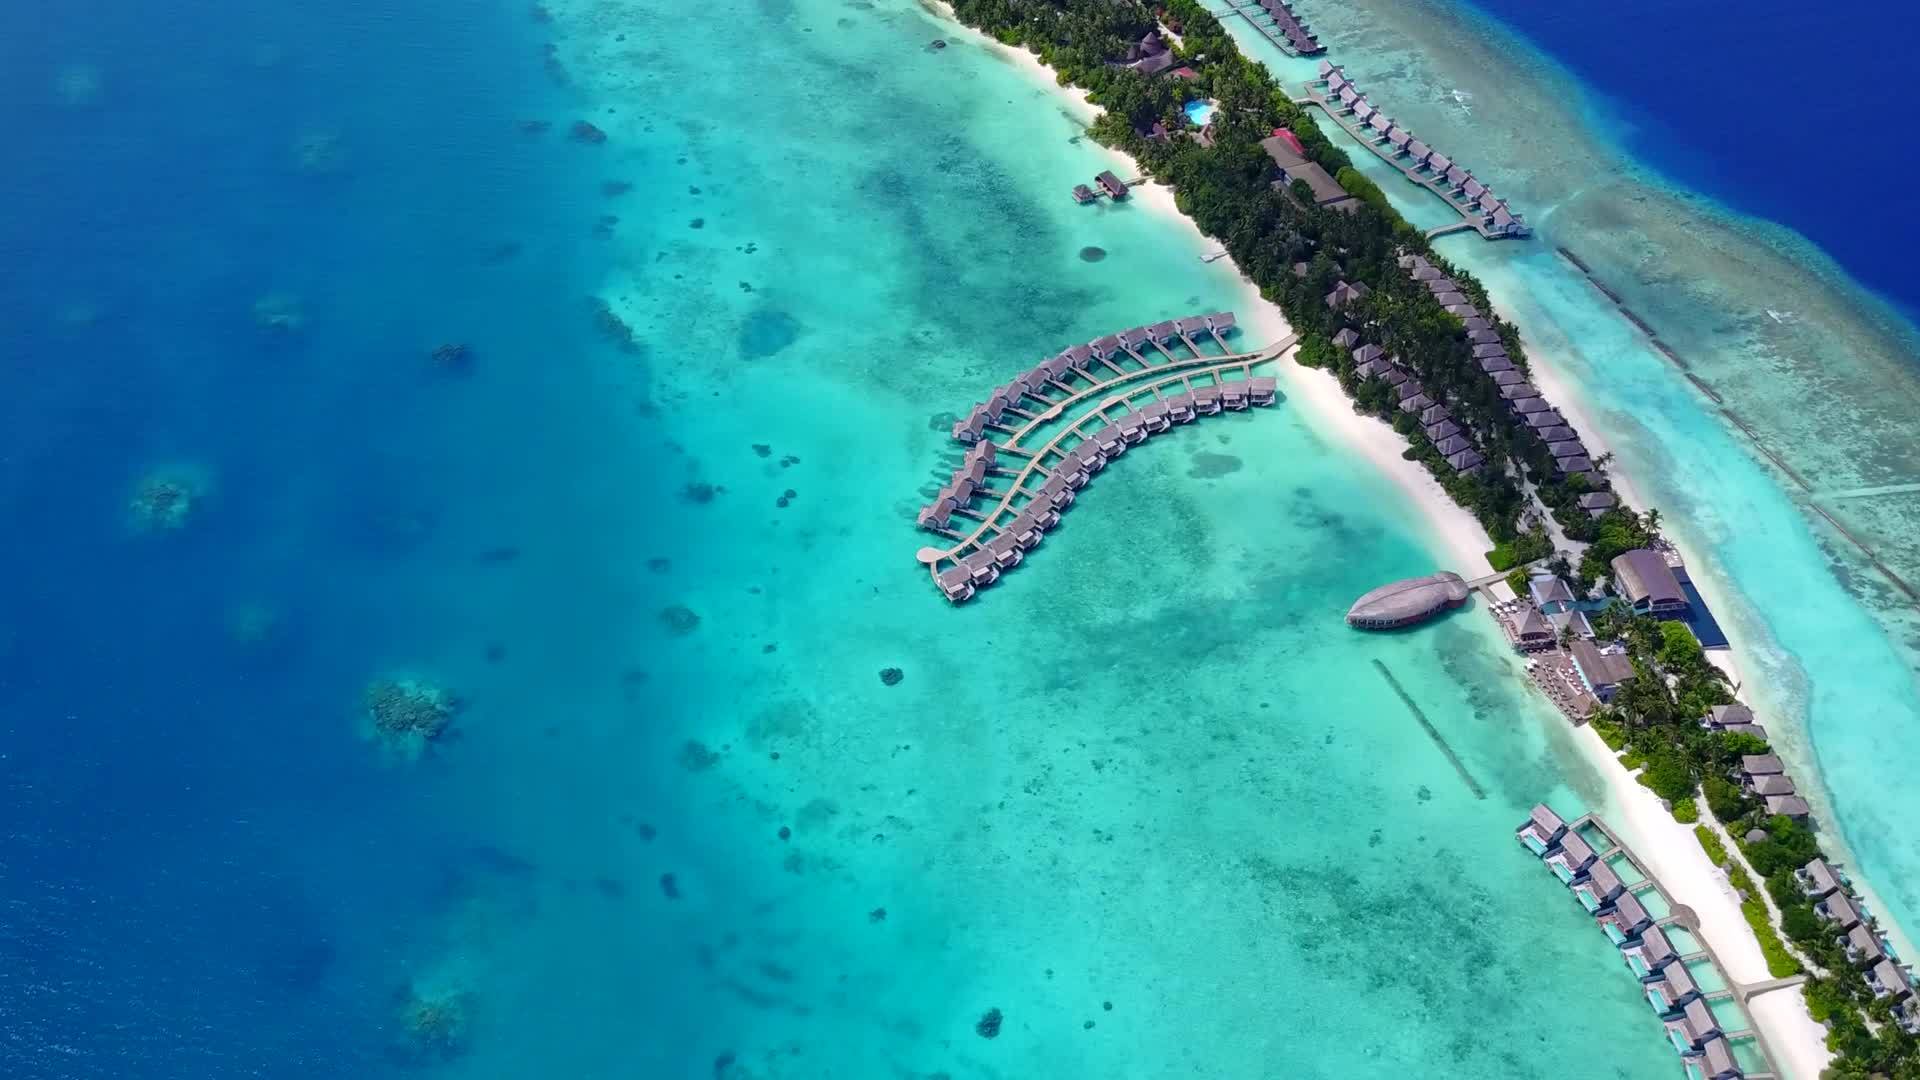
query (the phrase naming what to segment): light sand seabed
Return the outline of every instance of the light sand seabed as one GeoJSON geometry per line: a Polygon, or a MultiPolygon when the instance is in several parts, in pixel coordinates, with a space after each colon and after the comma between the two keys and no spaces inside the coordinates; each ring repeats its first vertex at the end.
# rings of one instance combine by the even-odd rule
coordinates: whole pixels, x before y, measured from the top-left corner
{"type": "MultiPolygon", "coordinates": [[[[1638,784],[1596,733],[1582,726],[1576,744],[1607,784],[1615,813],[1609,818],[1674,897],[1697,913],[1702,931],[1737,981],[1754,982],[1770,978],[1759,943],[1747,925],[1736,894],[1723,871],[1710,860],[1689,827],[1676,821],[1652,792],[1638,784]]],[[[1357,412],[1333,376],[1285,361],[1281,366],[1290,399],[1306,401],[1314,426],[1329,432],[1392,479],[1427,524],[1429,543],[1467,577],[1485,573],[1491,541],[1478,520],[1452,500],[1422,465],[1400,457],[1401,438],[1385,423],[1357,412]]],[[[1825,1045],[1825,1029],[1809,1015],[1802,990],[1779,991],[1755,998],[1747,1012],[1780,1060],[1772,1063],[1788,1080],[1816,1078],[1832,1058],[1825,1045]]],[[[1609,449],[1588,408],[1557,371],[1553,356],[1529,345],[1536,385],[1573,422],[1595,455],[1609,449]]],[[[1264,340],[1277,340],[1291,332],[1283,314],[1240,275],[1243,328],[1264,340]]],[[[993,48],[1001,50],[1032,80],[1062,93],[1085,123],[1098,112],[1079,88],[1062,87],[1033,53],[1000,45],[967,28],[993,48]]],[[[1213,245],[1177,207],[1170,190],[1155,183],[1135,188],[1129,201],[1180,222],[1202,251],[1213,245]]],[[[1711,655],[1738,685],[1743,685],[1734,657],[1742,646],[1735,626],[1723,625],[1733,649],[1711,655]]],[[[1716,582],[1706,574],[1695,578],[1706,601],[1718,610],[1729,610],[1716,582]]],[[[1629,478],[1616,473],[1611,477],[1627,502],[1646,505],[1629,478]]],[[[1142,171],[1129,155],[1101,147],[1137,175],[1142,171]]],[[[1505,298],[1490,288],[1490,297],[1501,310],[1511,310],[1505,298]]],[[[1702,565],[1676,540],[1690,566],[1702,565]]]]}

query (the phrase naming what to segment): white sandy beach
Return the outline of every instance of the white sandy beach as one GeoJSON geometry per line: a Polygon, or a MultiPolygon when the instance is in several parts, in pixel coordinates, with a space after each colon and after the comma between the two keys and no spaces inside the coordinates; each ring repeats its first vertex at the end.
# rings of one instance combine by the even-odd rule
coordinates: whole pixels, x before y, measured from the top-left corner
{"type": "MultiPolygon", "coordinates": [[[[1609,819],[1677,900],[1696,911],[1702,931],[1737,981],[1752,982],[1769,978],[1764,957],[1739,908],[1739,901],[1723,872],[1712,863],[1687,825],[1677,823],[1652,792],[1638,784],[1590,728],[1577,731],[1579,748],[1609,786],[1614,812],[1609,819]]],[[[1484,528],[1469,512],[1454,502],[1424,467],[1400,456],[1405,442],[1387,423],[1358,413],[1332,375],[1293,364],[1290,358],[1278,365],[1289,402],[1306,404],[1309,422],[1388,475],[1406,496],[1410,511],[1420,514],[1433,553],[1464,576],[1477,576],[1490,570],[1484,554],[1493,546],[1484,528]]],[[[1788,1080],[1816,1080],[1829,1059],[1822,1027],[1807,1014],[1803,994],[1794,988],[1756,997],[1749,1014],[1779,1059],[1773,1063],[1788,1080]]],[[[1292,332],[1283,314],[1227,259],[1241,285],[1237,312],[1249,340],[1277,341],[1292,332]]],[[[1530,351],[1535,360],[1535,383],[1578,428],[1596,455],[1607,450],[1584,405],[1559,376],[1550,358],[1530,351]]],[[[1098,110],[1080,89],[1059,86],[1052,73],[1030,51],[1007,48],[955,22],[956,28],[1011,59],[1035,84],[1058,92],[1082,122],[1091,122],[1098,110]]],[[[1192,234],[1196,254],[1218,247],[1179,211],[1169,188],[1151,183],[1134,188],[1128,201],[1149,212],[1164,215],[1192,234]]],[[[1143,172],[1127,154],[1101,147],[1125,176],[1143,172]]],[[[1614,482],[1628,502],[1640,503],[1630,483],[1616,475],[1614,482]]],[[[1700,585],[1709,604],[1722,603],[1708,581],[1700,585]]]]}

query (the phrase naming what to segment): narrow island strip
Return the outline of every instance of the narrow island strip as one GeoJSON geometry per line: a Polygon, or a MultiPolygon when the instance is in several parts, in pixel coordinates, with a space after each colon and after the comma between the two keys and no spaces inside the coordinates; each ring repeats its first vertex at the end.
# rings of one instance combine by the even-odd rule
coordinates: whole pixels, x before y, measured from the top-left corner
{"type": "MultiPolygon", "coordinates": [[[[1216,18],[1194,0],[1167,0],[1153,9],[1132,0],[955,0],[955,18],[1052,70],[1054,82],[1090,111],[1088,132],[1152,180],[1135,198],[1155,209],[1170,201],[1278,311],[1273,339],[1291,335],[1308,402],[1326,406],[1335,386],[1352,404],[1334,426],[1369,443],[1367,453],[1430,511],[1436,489],[1485,530],[1484,558],[1514,592],[1490,605],[1535,682],[1580,726],[1581,745],[1611,783],[1646,864],[1688,908],[1736,980],[1798,979],[1750,1000],[1751,1019],[1773,1058],[1764,1068],[1811,1079],[1830,1065],[1846,1076],[1920,1068],[1920,1020],[1905,967],[1849,892],[1821,892],[1808,881],[1832,869],[1802,799],[1757,724],[1743,718],[1724,664],[1707,653],[1728,646],[1653,510],[1637,512],[1609,477],[1609,462],[1536,387],[1518,328],[1496,313],[1481,282],[1434,251],[1432,238],[1409,224],[1262,65],[1244,56],[1216,18]],[[1404,450],[1383,456],[1382,426],[1404,437],[1404,450]]],[[[1675,1043],[1688,1070],[1706,1076],[1703,1040],[1675,1043]]],[[[1328,109],[1326,80],[1343,72],[1323,63],[1318,84],[1301,89],[1328,109]]],[[[1649,998],[1671,1034],[1685,1012],[1649,998]]],[[[1448,527],[1449,546],[1463,559],[1460,530],[1448,527]]],[[[1250,328],[1262,315],[1242,309],[1250,328]]]]}

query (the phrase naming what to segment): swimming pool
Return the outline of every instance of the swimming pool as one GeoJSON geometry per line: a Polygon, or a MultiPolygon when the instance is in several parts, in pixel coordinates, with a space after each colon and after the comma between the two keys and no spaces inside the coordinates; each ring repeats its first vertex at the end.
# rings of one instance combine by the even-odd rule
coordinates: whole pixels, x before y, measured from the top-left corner
{"type": "Polygon", "coordinates": [[[1184,110],[1189,120],[1197,127],[1204,127],[1210,120],[1216,109],[1215,103],[1209,100],[1194,100],[1186,103],[1184,110]]]}

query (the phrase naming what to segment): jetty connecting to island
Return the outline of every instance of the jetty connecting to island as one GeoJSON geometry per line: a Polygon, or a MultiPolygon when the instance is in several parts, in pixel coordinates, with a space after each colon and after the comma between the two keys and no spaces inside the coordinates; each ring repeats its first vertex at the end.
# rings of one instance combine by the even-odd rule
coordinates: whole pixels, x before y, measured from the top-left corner
{"type": "Polygon", "coordinates": [[[1734,981],[1699,930],[1699,921],[1691,909],[1678,903],[1610,827],[1590,813],[1568,822],[1545,804],[1537,804],[1516,831],[1516,839],[1542,862],[1567,888],[1615,946],[1681,1058],[1684,1074],[1691,1080],[1775,1080],[1770,1049],[1743,1010],[1752,997],[1804,983],[1804,974],[1745,985],[1734,981]]]}
{"type": "Polygon", "coordinates": [[[1347,133],[1413,183],[1434,193],[1463,218],[1460,223],[1429,231],[1429,239],[1452,232],[1471,230],[1490,240],[1528,237],[1532,232],[1526,221],[1480,179],[1377,108],[1339,66],[1324,60],[1319,65],[1319,77],[1296,103],[1317,106],[1347,133]]]}
{"type": "Polygon", "coordinates": [[[1112,460],[1154,435],[1205,416],[1275,403],[1277,379],[1253,374],[1254,367],[1271,362],[1296,342],[1291,336],[1259,352],[1235,352],[1226,339],[1237,331],[1233,312],[1217,312],[1139,326],[1063,350],[997,388],[952,426],[953,438],[966,447],[960,464],[917,518],[919,527],[947,539],[948,547],[924,546],[916,555],[945,597],[962,603],[1023,561],[1074,502],[1078,492],[1112,460]]]}

